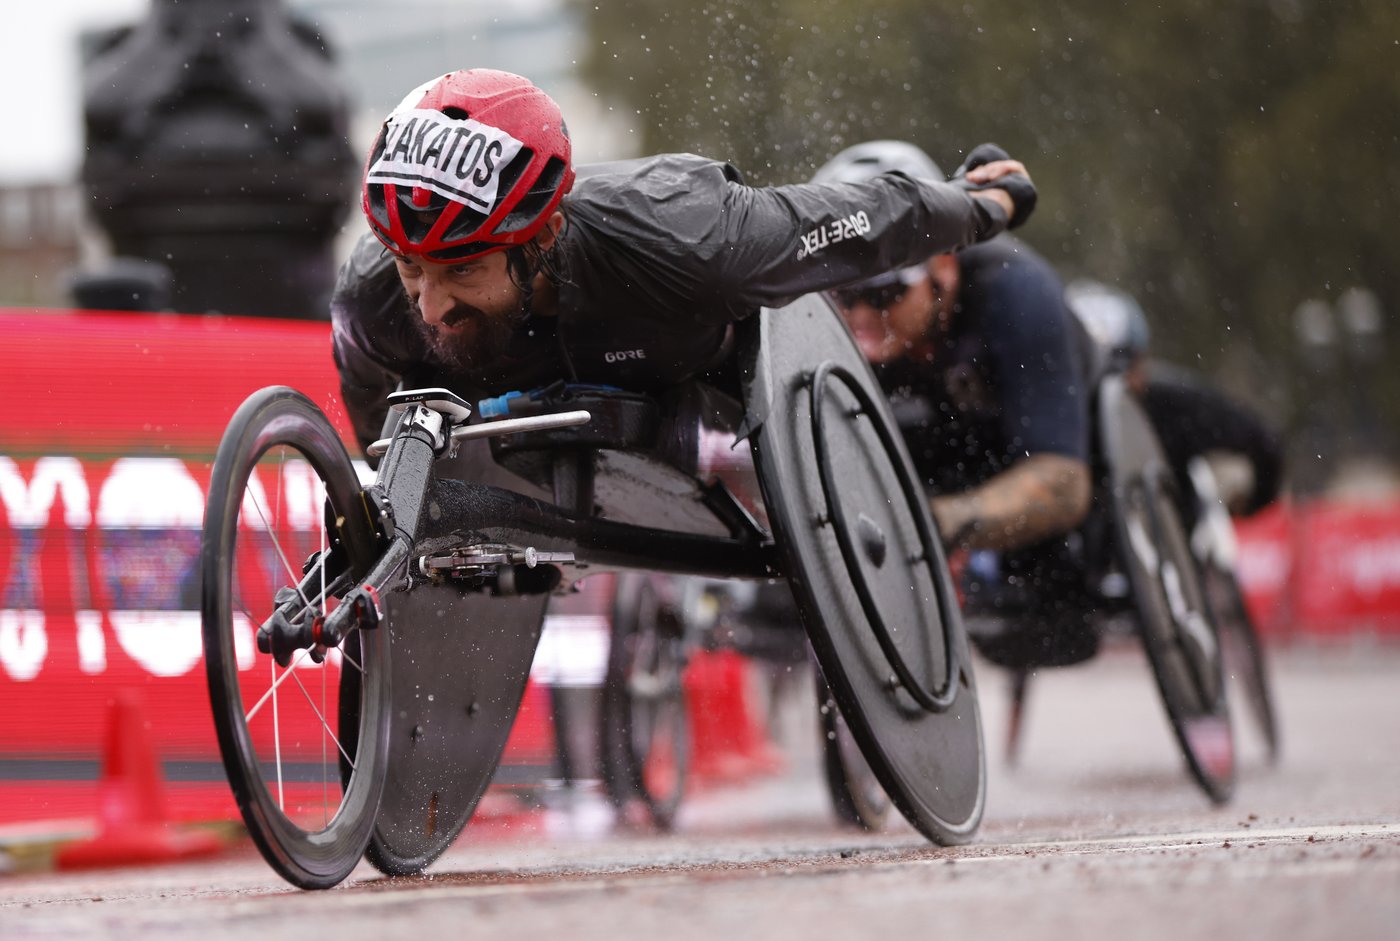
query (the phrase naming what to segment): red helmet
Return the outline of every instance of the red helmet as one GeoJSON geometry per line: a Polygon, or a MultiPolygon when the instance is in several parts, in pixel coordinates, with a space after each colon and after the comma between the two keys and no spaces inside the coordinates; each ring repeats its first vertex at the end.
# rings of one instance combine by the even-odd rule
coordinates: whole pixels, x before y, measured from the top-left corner
{"type": "Polygon", "coordinates": [[[556,102],[526,79],[504,71],[480,69],[451,72],[412,91],[387,119],[370,152],[363,185],[362,208],[376,236],[391,250],[444,262],[461,261],[499,249],[528,242],[537,235],[574,182],[569,135],[556,102]]]}

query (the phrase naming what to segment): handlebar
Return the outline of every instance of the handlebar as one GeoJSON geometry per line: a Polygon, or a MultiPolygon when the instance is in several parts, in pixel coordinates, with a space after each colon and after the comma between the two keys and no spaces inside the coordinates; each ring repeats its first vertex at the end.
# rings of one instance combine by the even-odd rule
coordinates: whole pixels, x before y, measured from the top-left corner
{"type": "MultiPolygon", "coordinates": [[[[522,432],[547,430],[586,424],[592,419],[591,413],[585,409],[562,412],[495,420],[472,425],[457,425],[450,430],[450,437],[454,440],[470,440],[522,432]]],[[[366,449],[367,456],[378,457],[386,453],[393,438],[384,438],[371,443],[366,449]]]]}

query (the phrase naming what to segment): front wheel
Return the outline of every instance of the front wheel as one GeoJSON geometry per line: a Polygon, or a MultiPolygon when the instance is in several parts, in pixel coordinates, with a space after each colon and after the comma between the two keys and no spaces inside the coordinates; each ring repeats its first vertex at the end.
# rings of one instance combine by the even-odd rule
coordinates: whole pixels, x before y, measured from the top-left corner
{"type": "Polygon", "coordinates": [[[389,710],[387,625],[363,630],[358,619],[339,644],[289,647],[259,643],[258,631],[278,618],[283,638],[298,629],[317,629],[354,585],[347,559],[363,551],[340,540],[347,521],[362,521],[365,514],[360,485],[342,442],[322,412],[299,392],[274,386],[254,394],[237,410],[217,450],[208,497],[201,550],[203,645],[212,710],[225,769],[243,819],[266,861],[288,881],[302,888],[329,888],[344,879],[362,857],[371,835],[383,787],[389,710]]]}

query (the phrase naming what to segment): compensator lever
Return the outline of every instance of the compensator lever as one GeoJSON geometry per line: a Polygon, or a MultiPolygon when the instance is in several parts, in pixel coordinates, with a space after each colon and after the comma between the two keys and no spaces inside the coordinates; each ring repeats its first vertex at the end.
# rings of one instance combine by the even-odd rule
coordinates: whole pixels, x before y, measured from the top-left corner
{"type": "Polygon", "coordinates": [[[519,547],[497,544],[478,544],[453,548],[445,552],[425,555],[418,558],[418,573],[427,578],[480,576],[495,574],[499,567],[521,565],[531,569],[542,563],[569,564],[575,561],[574,552],[544,552],[531,547],[519,547]]]}

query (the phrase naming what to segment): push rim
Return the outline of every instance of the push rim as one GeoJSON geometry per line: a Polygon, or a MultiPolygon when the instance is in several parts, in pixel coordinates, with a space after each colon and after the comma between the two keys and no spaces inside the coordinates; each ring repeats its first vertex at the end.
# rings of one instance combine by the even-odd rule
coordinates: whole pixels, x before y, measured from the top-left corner
{"type": "MultiPolygon", "coordinates": [[[[823,488],[834,531],[859,601],[871,629],[898,683],[923,710],[935,713],[945,712],[957,698],[960,665],[956,646],[949,631],[943,630],[945,676],[937,687],[929,689],[919,682],[895,642],[872,592],[854,536],[860,524],[852,524],[846,513],[827,443],[825,398],[831,378],[837,381],[858,401],[861,415],[869,417],[872,428],[886,453],[892,457],[890,464],[898,477],[901,494],[911,505],[912,515],[922,547],[922,558],[909,560],[926,565],[933,583],[938,583],[937,556],[933,548],[935,541],[925,515],[912,505],[922,494],[905,463],[897,458],[894,435],[870,395],[846,368],[828,360],[819,366],[811,380],[812,433],[823,488]]],[[[949,599],[940,593],[938,597],[940,625],[951,623],[953,613],[948,610],[949,599]]]]}

